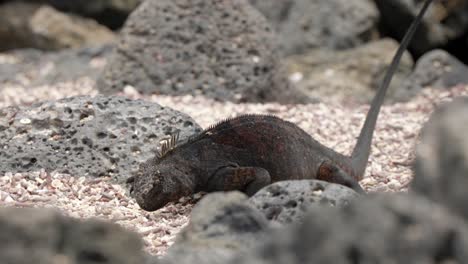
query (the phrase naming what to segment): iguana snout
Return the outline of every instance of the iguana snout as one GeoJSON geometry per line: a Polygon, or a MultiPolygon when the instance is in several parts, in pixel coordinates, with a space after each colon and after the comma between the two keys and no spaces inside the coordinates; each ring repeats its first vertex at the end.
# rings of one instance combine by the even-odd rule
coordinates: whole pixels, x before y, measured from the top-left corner
{"type": "Polygon", "coordinates": [[[165,206],[167,203],[177,201],[182,197],[193,194],[194,190],[194,182],[188,173],[168,165],[160,164],[156,164],[151,170],[144,169],[135,177],[132,190],[134,190],[132,194],[142,209],[149,211],[154,211],[165,206]]]}

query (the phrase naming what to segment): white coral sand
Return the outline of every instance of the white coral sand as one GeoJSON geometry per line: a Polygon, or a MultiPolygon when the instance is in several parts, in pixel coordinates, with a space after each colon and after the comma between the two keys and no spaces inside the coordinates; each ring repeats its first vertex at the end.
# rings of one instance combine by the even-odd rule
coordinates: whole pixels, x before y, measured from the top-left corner
{"type": "MultiPolygon", "coordinates": [[[[192,206],[192,199],[183,199],[178,203],[169,205],[155,212],[146,212],[140,209],[122,186],[113,183],[108,178],[88,179],[75,174],[74,176],[42,171],[26,173],[6,173],[0,176],[0,206],[33,207],[51,207],[56,208],[71,216],[81,218],[97,217],[115,222],[142,235],[145,241],[147,251],[152,254],[163,254],[181,228],[186,225],[192,206]]],[[[207,98],[187,96],[178,97],[164,96],[142,96],[129,87],[123,94],[132,98],[140,98],[153,101],[187,113],[204,127],[222,119],[246,113],[273,114],[297,124],[320,142],[345,154],[350,153],[369,105],[361,105],[350,102],[340,102],[331,98],[324,103],[305,105],[251,104],[235,104],[227,102],[216,102],[207,98]]],[[[414,149],[420,129],[436,105],[462,95],[468,95],[468,86],[458,86],[446,90],[426,89],[420,94],[408,102],[384,106],[380,114],[371,155],[365,178],[361,183],[366,190],[371,192],[392,191],[405,191],[412,177],[411,166],[414,155],[414,149]]],[[[71,83],[64,83],[48,87],[38,87],[4,86],[0,95],[0,107],[22,104],[24,105],[43,100],[54,99],[81,94],[97,94],[92,81],[84,79],[71,83]]]]}

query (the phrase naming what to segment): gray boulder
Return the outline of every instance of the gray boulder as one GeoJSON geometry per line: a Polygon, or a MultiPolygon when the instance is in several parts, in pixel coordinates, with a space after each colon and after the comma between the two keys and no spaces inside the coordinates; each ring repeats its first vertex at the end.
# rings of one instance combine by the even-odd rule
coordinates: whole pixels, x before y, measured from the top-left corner
{"type": "Polygon", "coordinates": [[[352,1],[342,0],[331,0],[327,1],[315,0],[289,0],[285,1],[263,0],[251,0],[249,1],[266,16],[277,30],[280,36],[281,47],[285,54],[299,54],[314,48],[345,49],[355,47],[372,39],[377,34],[377,22],[379,19],[379,13],[373,1],[369,0],[356,0],[352,1]]]}
{"type": "Polygon", "coordinates": [[[6,2],[26,2],[47,4],[59,10],[69,13],[77,14],[81,16],[93,18],[101,24],[113,29],[118,29],[123,25],[127,17],[143,0],[95,0],[91,1],[87,0],[72,0],[74,1],[66,0],[0,0],[0,4],[6,2]]]}
{"type": "Polygon", "coordinates": [[[79,220],[64,216],[57,212],[49,209],[17,208],[0,208],[0,234],[2,246],[0,248],[0,258],[2,263],[15,264],[27,264],[31,263],[44,264],[58,263],[77,264],[125,264],[141,263],[145,260],[142,241],[137,234],[126,230],[116,224],[95,220],[79,220]]]}
{"type": "Polygon", "coordinates": [[[425,196],[434,201],[440,202],[454,211],[468,219],[468,209],[466,206],[468,199],[468,192],[465,190],[468,185],[468,139],[465,132],[468,131],[468,97],[454,99],[452,103],[446,104],[436,110],[422,130],[421,141],[416,150],[415,175],[414,179],[411,185],[411,190],[425,196]]]}
{"type": "Polygon", "coordinates": [[[251,249],[249,253],[242,253],[229,263],[269,264],[276,263],[334,263],[465,263],[468,258],[468,229],[464,221],[453,215],[442,207],[436,205],[421,197],[403,194],[386,195],[362,198],[355,201],[345,208],[313,208],[302,224],[286,228],[266,238],[263,245],[251,249]]]}
{"type": "MultiPolygon", "coordinates": [[[[468,29],[468,2],[455,0],[447,1],[433,1],[429,9],[410,44],[410,50],[418,56],[432,49],[446,45],[450,41],[461,37],[465,35],[468,29]]],[[[374,0],[381,14],[381,26],[385,34],[386,34],[401,41],[407,29],[419,11],[424,1],[414,0],[374,0]]]]}
{"type": "Polygon", "coordinates": [[[201,95],[220,100],[228,100],[237,102],[257,101],[304,102],[307,98],[290,86],[279,64],[274,35],[264,17],[245,0],[233,1],[199,0],[192,1],[178,0],[162,0],[158,1],[147,1],[141,4],[130,16],[121,32],[121,38],[116,50],[98,82],[98,89],[105,94],[112,94],[121,91],[126,85],[130,85],[143,94],[201,95]]]}
{"type": "Polygon", "coordinates": [[[195,207],[192,212],[189,225],[181,231],[174,244],[168,251],[162,262],[163,264],[194,263],[224,263],[236,255],[246,251],[263,240],[269,225],[263,214],[248,203],[246,195],[240,192],[235,191],[226,193],[219,192],[206,195],[195,207]]]}
{"type": "Polygon", "coordinates": [[[445,51],[441,50],[433,50],[423,55],[416,63],[416,66],[413,72],[402,84],[401,89],[396,91],[395,97],[404,100],[409,99],[408,94],[415,95],[425,87],[437,88],[441,89],[450,88],[459,84],[468,84],[468,67],[457,59],[445,51]]]}
{"type": "Polygon", "coordinates": [[[11,2],[12,3],[0,4],[0,40],[0,50],[30,47],[45,50],[56,50],[66,48],[74,48],[89,45],[99,45],[111,43],[115,40],[115,36],[113,32],[92,20],[60,12],[52,7],[35,3],[11,2]]]}
{"type": "Polygon", "coordinates": [[[43,168],[49,171],[55,170],[64,173],[69,173],[76,176],[92,176],[111,175],[120,182],[124,181],[138,168],[139,164],[154,156],[160,140],[179,130],[181,139],[200,131],[200,127],[190,118],[186,115],[168,108],[162,107],[155,103],[146,102],[141,100],[132,100],[122,97],[112,97],[98,96],[93,98],[88,96],[78,96],[59,100],[37,103],[28,107],[8,107],[0,110],[0,174],[8,171],[17,172],[31,171],[43,168]]]}
{"type": "Polygon", "coordinates": [[[310,208],[323,206],[342,207],[347,205],[353,200],[359,196],[355,191],[342,185],[334,184],[322,181],[314,180],[295,180],[293,181],[283,181],[274,183],[258,191],[256,194],[249,198],[249,202],[253,204],[257,209],[264,213],[267,219],[274,223],[277,223],[282,225],[286,224],[302,222],[310,208]]]}
{"type": "MultiPolygon", "coordinates": [[[[360,102],[366,103],[371,101],[375,94],[377,88],[379,87],[384,75],[390,64],[399,44],[390,38],[377,41],[371,42],[355,48],[341,51],[335,51],[327,49],[317,49],[311,50],[303,54],[290,56],[285,59],[290,77],[298,87],[311,97],[320,98],[334,98],[345,99],[352,98],[360,102]]],[[[405,53],[392,80],[386,99],[388,101],[395,101],[404,98],[408,98],[407,90],[403,88],[402,84],[412,72],[413,61],[409,53],[405,53]]]]}
{"type": "Polygon", "coordinates": [[[100,45],[102,46],[87,47],[49,52],[32,49],[20,49],[11,51],[1,54],[12,59],[10,61],[6,60],[0,60],[0,81],[2,84],[17,85],[30,88],[31,87],[45,85],[53,85],[58,83],[75,81],[81,78],[85,77],[95,81],[98,77],[112,51],[112,45],[100,45]]]}
{"type": "Polygon", "coordinates": [[[410,79],[417,83],[422,87],[426,86],[430,86],[434,88],[450,88],[458,84],[468,84],[468,67],[450,54],[443,50],[433,50],[427,53],[426,53],[417,61],[415,70],[410,77],[410,79]]]}

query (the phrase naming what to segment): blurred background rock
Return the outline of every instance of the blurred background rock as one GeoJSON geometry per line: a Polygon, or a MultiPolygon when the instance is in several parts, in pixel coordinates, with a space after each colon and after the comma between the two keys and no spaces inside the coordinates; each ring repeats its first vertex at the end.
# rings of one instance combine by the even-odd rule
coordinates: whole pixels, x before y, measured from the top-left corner
{"type": "Polygon", "coordinates": [[[129,13],[137,7],[142,0],[28,0],[24,1],[12,0],[2,0],[0,3],[13,2],[25,2],[49,5],[61,11],[76,14],[94,19],[101,24],[113,29],[117,29],[121,27],[129,13]]]}
{"type": "MultiPolygon", "coordinates": [[[[166,5],[164,1],[148,0],[147,8],[138,8],[143,0],[97,0],[93,1],[75,0],[0,0],[0,52],[10,60],[0,58],[0,80],[9,82],[19,79],[15,74],[29,72],[31,67],[49,69],[43,65],[52,64],[58,72],[76,72],[80,74],[37,75],[29,81],[33,83],[48,83],[64,76],[88,75],[92,80],[115,86],[94,84],[102,93],[120,93],[128,85],[143,93],[178,95],[184,94],[209,96],[221,101],[272,101],[292,103],[316,102],[329,97],[350,98],[360,102],[368,102],[381,79],[401,38],[422,4],[422,0],[329,0],[258,0],[240,1],[241,12],[229,10],[221,0],[213,10],[206,6],[181,2],[167,2],[172,6],[167,16],[185,15],[186,19],[158,20],[158,6],[166,5]],[[211,18],[204,22],[208,29],[202,37],[194,28],[187,28],[195,11],[211,18]],[[258,42],[257,47],[269,46],[256,55],[252,55],[249,47],[240,45],[230,36],[233,31],[243,36],[245,44],[258,42]],[[205,41],[201,49],[193,50],[184,41],[183,34],[192,35],[191,42],[199,42],[201,38],[217,37],[217,41],[205,41]],[[243,83],[232,86],[222,72],[241,72],[243,83]],[[156,80],[168,80],[168,76],[191,76],[193,70],[202,72],[196,76],[169,84],[156,80]],[[214,73],[220,85],[201,85],[193,80],[211,80],[214,73]],[[160,41],[175,28],[173,43],[170,47],[160,41]],[[140,56],[152,50],[162,50],[160,56],[140,56]],[[226,67],[218,70],[210,69],[211,60],[226,67]],[[234,21],[215,12],[226,12],[235,16],[234,21]],[[191,52],[189,58],[180,55],[180,47],[191,52]],[[235,62],[222,60],[232,60],[232,54],[238,54],[235,62]],[[216,42],[217,50],[209,46],[216,42]],[[226,49],[231,41],[234,48],[226,49]],[[254,64],[268,66],[256,68],[254,64]],[[263,40],[269,34],[268,41],[263,40]]],[[[415,62],[429,51],[440,49],[450,61],[439,56],[432,56],[419,64],[432,76],[441,76],[441,68],[433,65],[456,65],[456,72],[464,68],[468,60],[468,0],[440,0],[433,3],[416,34],[392,84],[387,101],[407,101],[429,83],[412,80],[415,62]]],[[[431,80],[443,89],[447,86],[443,80],[431,80]]],[[[466,83],[465,78],[449,78],[459,83],[466,83]]]]}
{"type": "MultiPolygon", "coordinates": [[[[282,48],[287,54],[295,54],[304,52],[312,48],[346,49],[355,47],[364,43],[387,36],[400,40],[423,1],[419,0],[360,0],[356,1],[334,0],[330,1],[308,0],[250,0],[250,3],[264,15],[279,34],[282,48]]],[[[7,29],[15,32],[20,29],[29,26],[40,26],[41,14],[54,15],[48,19],[60,16],[81,25],[83,23],[90,27],[89,31],[104,31],[101,25],[115,31],[123,26],[127,17],[143,0],[33,0],[0,0],[0,8],[2,25],[0,29],[3,33],[7,29]]],[[[467,42],[468,8],[466,0],[442,0],[435,1],[425,18],[424,25],[420,28],[411,48],[412,53],[418,56],[430,49],[439,48],[447,48],[451,53],[467,55],[464,48],[456,49],[467,42]]],[[[1,49],[22,48],[21,44],[5,46],[9,42],[8,35],[1,35],[1,49]]],[[[97,33],[94,41],[99,42],[103,37],[97,33]]],[[[55,46],[51,47],[42,46],[41,49],[55,49],[55,46]]],[[[54,25],[57,27],[61,26],[65,28],[68,25],[54,25]]]]}

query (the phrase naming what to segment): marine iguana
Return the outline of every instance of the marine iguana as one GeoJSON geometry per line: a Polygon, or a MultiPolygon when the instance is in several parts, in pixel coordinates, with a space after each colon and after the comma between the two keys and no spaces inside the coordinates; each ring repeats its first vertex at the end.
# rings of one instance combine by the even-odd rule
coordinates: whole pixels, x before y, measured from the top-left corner
{"type": "Polygon", "coordinates": [[[399,62],[424,14],[432,0],[426,0],[422,8],[405,35],[381,84],[372,102],[354,149],[351,156],[345,156],[321,144],[296,125],[292,123],[273,116],[250,114],[224,120],[212,126],[183,142],[178,142],[177,134],[162,143],[160,154],[141,165],[136,175],[127,181],[132,184],[131,192],[142,209],[152,211],[159,209],[168,203],[200,191],[210,192],[219,191],[239,190],[251,195],[263,187],[275,181],[298,179],[319,179],[347,186],[359,192],[364,192],[358,182],[363,177],[370,153],[372,138],[378,115],[390,82],[399,62]]]}

